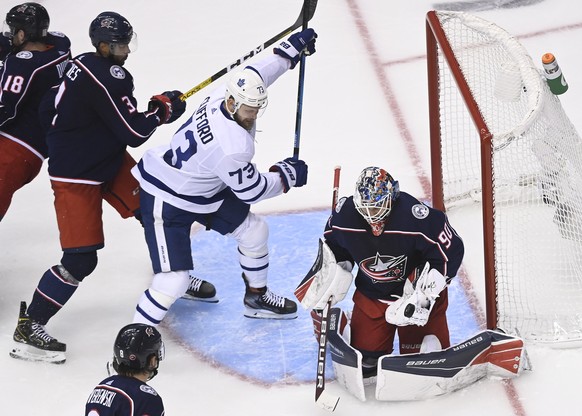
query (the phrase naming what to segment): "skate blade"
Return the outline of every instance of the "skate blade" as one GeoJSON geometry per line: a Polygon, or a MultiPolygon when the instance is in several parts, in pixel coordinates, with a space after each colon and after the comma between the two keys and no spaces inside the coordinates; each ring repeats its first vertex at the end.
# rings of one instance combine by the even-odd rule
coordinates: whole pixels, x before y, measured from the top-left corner
{"type": "Polygon", "coordinates": [[[66,362],[65,352],[55,351],[48,351],[39,349],[29,345],[15,342],[9,354],[13,358],[29,361],[38,362],[44,362],[56,364],[62,364],[66,362]]]}
{"type": "Polygon", "coordinates": [[[297,313],[285,314],[278,314],[265,310],[259,310],[246,307],[245,310],[244,316],[249,318],[258,319],[266,319],[285,320],[289,320],[297,318],[297,313]]]}
{"type": "Polygon", "coordinates": [[[183,299],[197,301],[209,303],[218,303],[219,301],[218,297],[217,296],[209,297],[211,298],[206,298],[196,297],[188,294],[184,294],[181,298],[183,299]]]}

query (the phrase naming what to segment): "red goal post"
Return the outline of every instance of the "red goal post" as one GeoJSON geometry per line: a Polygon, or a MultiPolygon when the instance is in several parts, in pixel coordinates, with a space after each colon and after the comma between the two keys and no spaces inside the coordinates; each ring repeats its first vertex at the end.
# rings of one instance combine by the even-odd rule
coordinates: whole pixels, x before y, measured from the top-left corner
{"type": "Polygon", "coordinates": [[[518,333],[527,340],[559,346],[582,346],[582,141],[561,106],[559,99],[550,92],[543,76],[519,41],[497,25],[468,13],[432,11],[426,17],[427,63],[431,150],[432,197],[434,206],[447,212],[461,236],[482,233],[482,246],[468,248],[465,262],[479,256],[483,259],[467,270],[473,279],[484,276],[484,298],[488,329],[501,328],[511,333],[518,333]]]}

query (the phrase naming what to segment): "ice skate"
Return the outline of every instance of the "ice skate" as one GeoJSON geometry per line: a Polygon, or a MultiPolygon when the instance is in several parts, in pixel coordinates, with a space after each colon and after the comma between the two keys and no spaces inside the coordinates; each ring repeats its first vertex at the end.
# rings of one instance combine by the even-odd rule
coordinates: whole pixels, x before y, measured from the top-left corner
{"type": "Polygon", "coordinates": [[[64,363],[66,359],[65,354],[66,348],[66,344],[60,342],[48,334],[42,325],[30,319],[26,313],[26,303],[21,301],[20,312],[17,327],[13,335],[14,345],[9,354],[11,357],[24,360],[46,362],[58,364],[64,363]]]}
{"type": "Polygon", "coordinates": [[[186,292],[182,297],[184,299],[200,301],[212,303],[216,303],[219,301],[216,295],[216,291],[215,287],[212,283],[198,278],[190,274],[190,279],[189,286],[186,292]]]}
{"type": "Polygon", "coordinates": [[[246,308],[244,316],[251,318],[274,319],[295,319],[297,316],[297,307],[296,303],[284,297],[272,293],[266,286],[258,289],[250,288],[248,283],[244,274],[242,275],[246,289],[244,299],[244,304],[246,308]]]}

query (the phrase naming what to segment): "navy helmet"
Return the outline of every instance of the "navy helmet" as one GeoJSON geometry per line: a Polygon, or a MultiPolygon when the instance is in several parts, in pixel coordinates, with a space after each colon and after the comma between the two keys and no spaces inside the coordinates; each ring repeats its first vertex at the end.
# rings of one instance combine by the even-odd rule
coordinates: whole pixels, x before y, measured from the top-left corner
{"type": "Polygon", "coordinates": [[[101,13],[91,22],[89,30],[89,36],[93,46],[97,48],[100,42],[119,44],[129,44],[134,36],[133,28],[127,19],[115,12],[107,11],[101,13]]]}
{"type": "Polygon", "coordinates": [[[114,349],[113,366],[116,372],[139,371],[149,371],[153,373],[152,378],[157,372],[157,364],[154,368],[150,366],[150,360],[152,356],[156,356],[160,362],[164,357],[164,347],[161,335],[157,329],[150,325],[137,323],[127,325],[120,330],[114,343],[114,349]]]}
{"type": "Polygon", "coordinates": [[[5,21],[10,29],[11,36],[14,36],[20,29],[25,33],[25,40],[30,41],[36,41],[41,40],[47,36],[50,20],[47,10],[40,4],[32,2],[28,2],[14,7],[7,13],[5,21]]]}

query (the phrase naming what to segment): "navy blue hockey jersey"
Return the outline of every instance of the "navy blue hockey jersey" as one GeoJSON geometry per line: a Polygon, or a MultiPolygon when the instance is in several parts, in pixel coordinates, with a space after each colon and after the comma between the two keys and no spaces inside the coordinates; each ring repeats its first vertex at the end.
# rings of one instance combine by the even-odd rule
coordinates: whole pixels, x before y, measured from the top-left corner
{"type": "Polygon", "coordinates": [[[109,181],[115,177],[121,165],[127,146],[136,147],[144,143],[154,132],[158,126],[159,120],[154,112],[138,112],[137,102],[133,95],[134,88],[133,77],[127,70],[108,59],[91,52],[82,54],[70,62],[58,91],[54,91],[50,104],[55,104],[52,112],[43,110],[43,117],[51,117],[47,140],[49,148],[49,173],[52,178],[94,181],[98,183],[109,181]]]}
{"type": "Polygon", "coordinates": [[[147,384],[133,377],[115,375],[107,378],[97,385],[89,396],[86,405],[84,416],[164,416],[164,406],[161,398],[153,388],[147,384]]]}
{"type": "Polygon", "coordinates": [[[38,113],[40,102],[47,91],[52,87],[60,82],[66,65],[71,57],[70,46],[70,40],[64,34],[50,31],[44,43],[50,46],[45,51],[21,51],[17,53],[10,53],[6,56],[0,78],[0,133],[10,139],[19,142],[44,159],[48,155],[45,137],[45,131],[41,126],[38,113]]]}
{"type": "Polygon", "coordinates": [[[358,267],[355,283],[357,289],[369,298],[394,301],[394,295],[401,296],[403,291],[405,279],[416,268],[422,266],[428,261],[433,269],[437,269],[446,277],[453,278],[460,266],[464,255],[464,246],[462,240],[448,222],[446,215],[441,211],[428,207],[406,192],[401,192],[398,200],[393,203],[382,234],[378,236],[374,236],[368,223],[356,210],[353,201],[353,197],[343,198],[339,201],[326,226],[324,233],[326,242],[334,253],[337,261],[350,260],[358,267]]]}

